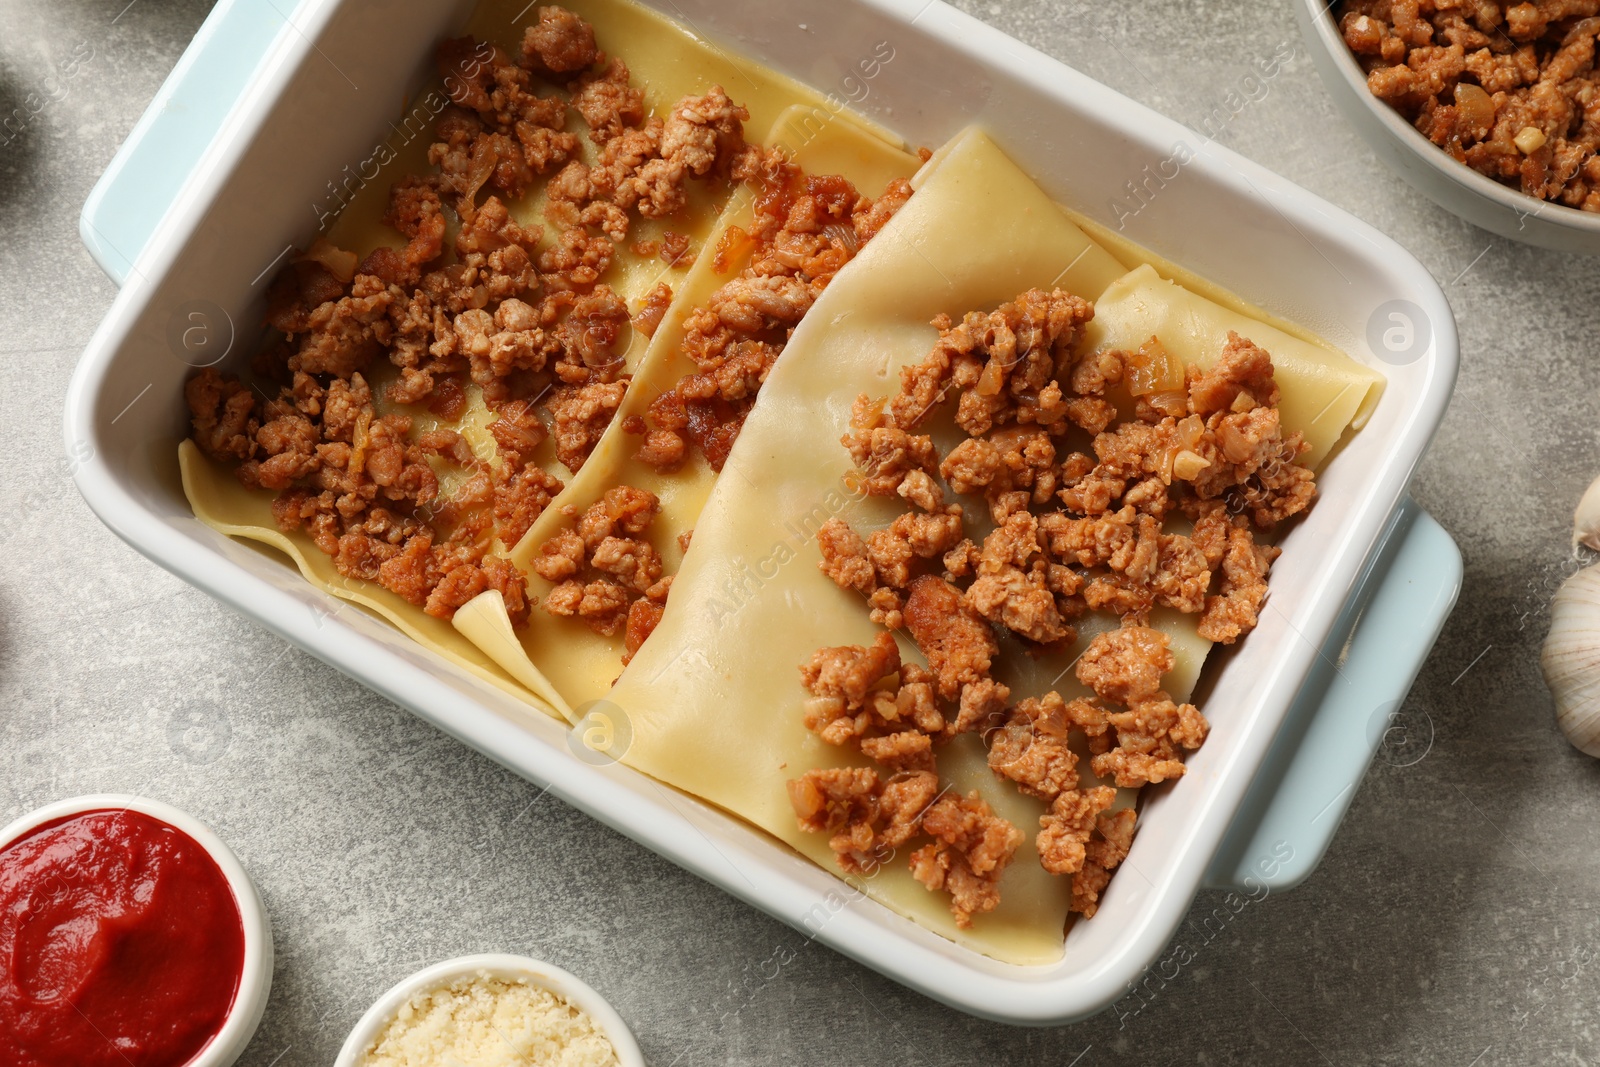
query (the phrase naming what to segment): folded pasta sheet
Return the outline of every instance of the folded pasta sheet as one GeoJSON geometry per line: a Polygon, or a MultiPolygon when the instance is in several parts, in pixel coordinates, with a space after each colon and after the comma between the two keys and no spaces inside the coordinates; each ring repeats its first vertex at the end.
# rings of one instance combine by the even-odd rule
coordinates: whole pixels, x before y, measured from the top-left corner
{"type": "MultiPolygon", "coordinates": [[[[918,176],[916,196],[835,280],[790,339],[702,512],[663,619],[608,698],[630,721],[633,741],[624,762],[753,822],[830,869],[837,870],[825,836],[800,831],[784,785],[811,768],[865,765],[854,751],[825,744],[803,726],[798,668],[818,647],[871,643],[878,632],[858,594],[842,590],[820,572],[816,530],[836,516],[862,532],[886,526],[904,505],[866,496],[839,437],[847,431],[855,396],[893,393],[900,368],[924,358],[936,336],[932,318],[991,308],[1031,287],[1061,287],[1099,302],[1105,316],[1088,342],[1135,348],[1152,333],[1171,334],[1173,353],[1202,364],[1220,350],[1229,328],[1248,332],[1285,353],[1278,378],[1314,430],[1325,453],[1375,377],[1351,362],[1321,362],[1260,322],[1246,321],[1141,269],[1132,273],[1082,232],[981,131],[969,130],[939,152],[918,176]]],[[[1000,883],[1000,904],[963,931],[951,918],[946,899],[911,879],[904,855],[891,859],[861,885],[868,895],[930,929],[1003,961],[1039,965],[1061,956],[1070,882],[1040,867],[1031,841],[1044,807],[997,778],[988,768],[981,738],[964,734],[938,754],[940,781],[957,791],[974,790],[1027,837],[1000,883]]],[[[1092,635],[1117,624],[1110,615],[1086,617],[1073,648],[1034,657],[1003,641],[998,676],[1018,697],[1056,690],[1067,698],[1085,693],[1069,669],[1092,635]]],[[[1176,664],[1163,685],[1178,701],[1190,694],[1209,648],[1191,617],[1157,610],[1151,622],[1170,636],[1176,664]]],[[[902,657],[923,663],[912,643],[900,637],[902,657]]]]}
{"type": "MultiPolygon", "coordinates": [[[[898,367],[922,358],[934,338],[933,316],[994,305],[1031,286],[1059,285],[1095,297],[1124,271],[1119,263],[1088,239],[979,131],[969,131],[929,162],[910,201],[818,300],[773,371],[699,520],[662,623],[622,677],[609,699],[629,717],[634,737],[625,762],[748,819],[831,868],[834,862],[824,839],[798,831],[784,783],[811,767],[844,765],[848,753],[823,744],[802,724],[797,666],[820,646],[872,642],[876,632],[858,595],[842,591],[819,572],[815,532],[829,518],[842,517],[861,529],[887,525],[899,508],[864,496],[839,437],[848,429],[851,404],[859,393],[884,394],[894,389],[898,367]]],[[[1027,855],[1019,854],[1002,883],[1000,908],[958,933],[943,900],[912,880],[903,863],[889,863],[865,885],[869,894],[924,924],[1004,960],[1041,963],[1059,955],[1068,894],[1027,855]]],[[[1020,826],[1034,826],[1043,807],[997,782],[969,737],[941,754],[941,776],[961,790],[978,789],[998,812],[1020,826]]],[[[1019,691],[1045,687],[1067,662],[1026,661],[1019,691]]]]}

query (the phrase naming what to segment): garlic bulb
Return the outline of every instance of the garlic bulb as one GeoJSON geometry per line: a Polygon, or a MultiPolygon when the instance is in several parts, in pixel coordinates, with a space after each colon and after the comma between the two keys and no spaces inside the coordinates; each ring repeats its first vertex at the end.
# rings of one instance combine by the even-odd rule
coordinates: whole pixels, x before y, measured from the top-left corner
{"type": "Polygon", "coordinates": [[[1600,552],[1600,478],[1597,478],[1584,493],[1575,511],[1574,518],[1573,546],[1583,545],[1600,552]]]}
{"type": "Polygon", "coordinates": [[[1558,725],[1571,743],[1586,754],[1600,758],[1600,564],[1583,569],[1566,580],[1556,592],[1551,602],[1551,625],[1543,646],[1541,664],[1545,681],[1555,699],[1558,725]]]}

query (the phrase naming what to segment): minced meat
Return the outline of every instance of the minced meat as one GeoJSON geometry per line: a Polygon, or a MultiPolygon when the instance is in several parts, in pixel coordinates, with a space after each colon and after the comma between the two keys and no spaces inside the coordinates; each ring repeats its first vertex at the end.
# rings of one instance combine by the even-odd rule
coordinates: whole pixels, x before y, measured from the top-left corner
{"type": "Polygon", "coordinates": [[[544,608],[554,616],[578,619],[599,635],[610,636],[624,630],[625,662],[629,661],[661,620],[671,585],[671,576],[665,576],[663,559],[646,536],[660,509],[659,499],[647,491],[624,485],[612,488],[581,514],[567,508],[571,523],[538,545],[529,568],[555,586],[545,597],[544,608]]]}
{"type": "Polygon", "coordinates": [[[749,258],[748,265],[714,292],[708,304],[686,316],[681,350],[698,368],[651,406],[652,436],[638,452],[639,459],[663,470],[674,469],[697,449],[714,471],[720,471],[744,418],[791,333],[827,284],[912,194],[909,183],[898,178],[875,200],[860,194],[848,180],[836,175],[806,175],[780,152],[740,153],[718,147],[724,141],[732,143],[734,134],[719,132],[720,102],[710,101],[693,109],[677,108],[663,133],[664,144],[679,151],[691,173],[726,171],[733,177],[753,183],[759,189],[751,231],[735,226],[725,231],[715,259],[720,274],[728,271],[735,253],[749,258]],[[683,121],[675,133],[674,118],[689,114],[694,121],[683,121]],[[670,435],[684,443],[674,448],[666,440],[670,435]]]}
{"type": "Polygon", "coordinates": [[[1369,91],[1395,109],[1442,150],[1473,169],[1533,197],[1588,211],[1600,211],[1600,124],[1596,121],[1600,84],[1595,68],[1596,35],[1600,33],[1600,4],[1593,0],[1545,0],[1541,2],[1461,4],[1430,0],[1342,0],[1336,12],[1344,40],[1367,73],[1369,91]]]}
{"type": "MultiPolygon", "coordinates": [[[[818,529],[819,569],[838,586],[864,597],[873,622],[907,631],[930,666],[902,662],[888,633],[873,646],[821,650],[806,668],[806,725],[832,744],[852,744],[888,771],[932,771],[938,744],[960,733],[982,731],[992,772],[1049,805],[1035,840],[1044,869],[1071,879],[1071,910],[1089,917],[1132,842],[1134,811],[1109,812],[1117,791],[1084,775],[1133,789],[1183,776],[1185,754],[1202,745],[1210,727],[1195,705],[1173,701],[1162,684],[1176,664],[1168,635],[1148,623],[1158,607],[1194,616],[1199,636],[1218,643],[1235,643],[1258,623],[1276,550],[1263,538],[1312,504],[1315,474],[1298,462],[1309,448],[1298,433],[1284,433],[1277,406],[1281,396],[1269,352],[1233,332],[1208,367],[1184,366],[1153,336],[1133,351],[1081,351],[1080,339],[1094,309],[1062,290],[1031,290],[991,312],[933,320],[940,336],[924,361],[903,368],[898,395],[856,398],[844,444],[868,495],[901,498],[910,509],[865,535],[836,517],[818,529]],[[1077,678],[1093,695],[1068,701],[1054,691],[1012,702],[1009,688],[994,677],[1005,634],[1025,650],[1064,649],[1078,640],[1074,621],[1091,610],[1115,613],[1122,626],[1096,635],[1075,662],[1077,678]],[[982,497],[993,525],[980,543],[965,535],[965,509],[948,495],[982,497]],[[943,455],[923,428],[940,408],[951,409],[963,436],[943,455]],[[905,695],[914,690],[926,724],[908,722],[905,695]]],[[[961,834],[926,816],[922,827],[940,841],[915,853],[912,872],[926,885],[949,890],[959,923],[994,905],[997,882],[965,862],[961,834]]],[[[982,813],[951,797],[929,811],[982,825],[982,813]]]]}
{"type": "MultiPolygon", "coordinates": [[[[284,530],[303,529],[347,577],[375,581],[442,618],[485,589],[500,589],[515,624],[528,614],[521,576],[496,554],[519,542],[564,486],[550,459],[578,471],[619,412],[629,381],[623,357],[633,331],[650,336],[664,319],[673,292],[659,284],[635,312],[604,282],[633,217],[670,217],[685,208],[691,183],[753,182],[766,205],[794,221],[762,217],[769,255],[799,257],[793,270],[763,269],[738,282],[759,291],[758,275],[808,290],[793,306],[801,312],[830,273],[828,243],[807,221],[858,226],[850,248],[880,227],[910,190],[899,185],[874,204],[828,178],[813,180],[743,138],[747,111],[718,86],[681,99],[663,116],[651,117],[623,59],[600,52],[592,25],[563,7],[540,6],[514,54],[472,36],[441,41],[434,58],[449,100],[435,121],[428,173],[399,176],[382,220],[401,238],[361,259],[321,239],[277,274],[267,293],[267,323],[281,334],[255,361],[259,390],[209,370],[186,386],[195,439],[207,456],[236,465],[244,484],[277,493],[273,514],[284,530]],[[459,420],[475,388],[489,410],[493,455],[481,459],[463,437],[448,430],[422,430],[419,419],[459,420]],[[552,231],[518,220],[514,202],[543,184],[552,231]],[[397,371],[383,398],[400,410],[378,411],[368,382],[385,357],[397,371]],[[599,150],[591,166],[568,125],[574,110],[599,150]],[[774,192],[779,173],[795,192],[774,192]]],[[[560,571],[544,607],[610,634],[625,629],[626,656],[632,656],[661,620],[670,581],[640,528],[609,539],[552,540],[569,554],[540,555],[538,566],[560,571]]],[[[664,469],[682,462],[690,445],[722,458],[770,361],[741,348],[712,387],[628,424],[643,437],[641,458],[664,469]]],[[[755,306],[790,326],[799,317],[734,287],[699,312],[750,330],[755,306]]],[[[681,268],[695,258],[687,236],[669,229],[649,252],[681,268]]],[[[938,531],[908,531],[922,543],[938,531]]]]}

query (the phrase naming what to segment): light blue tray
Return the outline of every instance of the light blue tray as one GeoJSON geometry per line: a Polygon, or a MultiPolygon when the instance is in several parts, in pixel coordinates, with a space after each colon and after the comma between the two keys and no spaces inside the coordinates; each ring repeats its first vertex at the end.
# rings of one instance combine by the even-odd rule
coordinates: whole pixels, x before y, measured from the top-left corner
{"type": "MultiPolygon", "coordinates": [[[[1412,724],[1397,712],[1456,600],[1462,580],[1462,559],[1452,539],[1430,516],[1408,499],[1400,508],[1343,613],[1317,670],[1304,686],[1207,875],[1208,885],[1252,891],[1289,888],[1304,880],[1320,862],[1370,763],[1387,738],[1396,759],[1412,759],[1423,739],[1409,734],[1412,724]]],[[[120,286],[276,39],[289,23],[274,0],[220,0],[90,195],[80,218],[80,232],[90,253],[120,286]]]]}

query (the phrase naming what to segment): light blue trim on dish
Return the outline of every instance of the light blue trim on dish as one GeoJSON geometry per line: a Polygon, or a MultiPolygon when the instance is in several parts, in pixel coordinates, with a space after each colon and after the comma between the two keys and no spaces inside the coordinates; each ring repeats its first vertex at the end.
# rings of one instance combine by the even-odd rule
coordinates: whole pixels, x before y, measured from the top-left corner
{"type": "Polygon", "coordinates": [[[80,215],[80,236],[98,265],[120,286],[133,271],[140,255],[278,36],[290,24],[283,11],[293,12],[298,0],[219,0],[174,68],[89,195],[80,215]]]}
{"type": "MultiPolygon", "coordinates": [[[[1251,892],[1292,887],[1308,876],[1322,858],[1371,761],[1387,734],[1393,751],[1413,752],[1414,738],[1398,749],[1396,730],[1410,727],[1407,716],[1391,721],[1385,712],[1400,705],[1460,592],[1462,559],[1450,536],[1409,498],[1403,505],[1335,634],[1346,635],[1332,644],[1298,698],[1208,872],[1207,884],[1251,892]]],[[[293,0],[220,0],[89,196],[79,221],[83,241],[100,266],[120,285],[133,270],[144,248],[288,21],[275,4],[292,10],[293,0]]]]}
{"type": "Polygon", "coordinates": [[[1341,643],[1332,641],[1290,712],[1207,873],[1207,885],[1253,891],[1292,888],[1310,875],[1323,857],[1372,760],[1381,748],[1396,764],[1421,760],[1432,742],[1432,725],[1424,713],[1400,707],[1459,595],[1463,573],[1462,556],[1448,533],[1408,497],[1403,503],[1367,577],[1345,610],[1350,623],[1341,623],[1334,633],[1350,635],[1341,643]]]}

